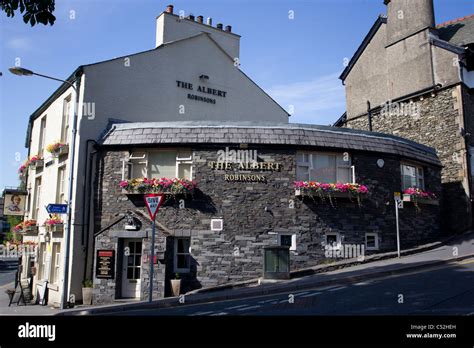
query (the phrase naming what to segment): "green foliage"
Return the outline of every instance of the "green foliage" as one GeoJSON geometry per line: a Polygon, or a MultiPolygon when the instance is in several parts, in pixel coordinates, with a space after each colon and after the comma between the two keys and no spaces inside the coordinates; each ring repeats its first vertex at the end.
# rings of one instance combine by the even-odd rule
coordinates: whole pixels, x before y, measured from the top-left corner
{"type": "Polygon", "coordinates": [[[83,287],[86,288],[92,288],[93,286],[93,281],[89,279],[87,279],[83,281],[83,287]]]}
{"type": "Polygon", "coordinates": [[[179,273],[175,273],[175,279],[180,279],[180,277],[179,273]]]}
{"type": "Polygon", "coordinates": [[[33,27],[35,24],[40,23],[44,25],[53,25],[56,19],[53,13],[55,9],[55,0],[0,0],[0,9],[7,14],[7,17],[14,17],[15,13],[19,8],[19,12],[23,14],[23,19],[24,23],[29,23],[33,27]]]}

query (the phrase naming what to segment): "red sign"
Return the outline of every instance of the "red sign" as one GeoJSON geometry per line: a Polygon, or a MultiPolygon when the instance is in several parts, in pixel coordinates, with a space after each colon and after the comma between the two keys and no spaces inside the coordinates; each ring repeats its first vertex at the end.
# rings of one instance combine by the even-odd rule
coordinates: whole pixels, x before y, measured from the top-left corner
{"type": "Polygon", "coordinates": [[[163,194],[148,194],[144,196],[144,199],[151,219],[154,221],[159,208],[162,203],[164,199],[164,198],[163,194]]]}

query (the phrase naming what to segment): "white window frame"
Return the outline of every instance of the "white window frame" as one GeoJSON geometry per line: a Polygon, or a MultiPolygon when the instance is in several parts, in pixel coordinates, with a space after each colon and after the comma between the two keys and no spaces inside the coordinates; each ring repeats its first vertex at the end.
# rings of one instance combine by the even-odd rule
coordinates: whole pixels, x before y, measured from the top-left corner
{"type": "Polygon", "coordinates": [[[40,280],[46,279],[46,275],[47,247],[46,242],[42,242],[44,243],[40,243],[39,252],[40,252],[39,262],[39,272],[40,280]]]}
{"type": "Polygon", "coordinates": [[[54,284],[58,284],[58,279],[59,281],[60,274],[59,270],[61,262],[61,243],[59,242],[53,242],[52,251],[53,255],[53,262],[51,262],[52,269],[51,272],[51,283],[54,284]],[[59,246],[59,250],[58,252],[58,248],[59,246]]]}
{"type": "Polygon", "coordinates": [[[173,265],[174,273],[189,273],[191,268],[191,254],[190,250],[191,246],[191,237],[175,237],[174,240],[174,263],[173,265]],[[178,240],[180,239],[188,239],[189,241],[189,248],[187,252],[181,253],[179,253],[179,255],[188,255],[189,261],[188,263],[189,267],[187,268],[179,268],[177,267],[178,263],[178,252],[177,253],[178,247],[178,240]]]}
{"type": "Polygon", "coordinates": [[[39,210],[41,205],[40,202],[41,195],[42,177],[40,176],[36,178],[35,179],[35,184],[33,201],[32,218],[33,219],[37,220],[38,218],[39,210]]]}
{"type": "Polygon", "coordinates": [[[71,95],[70,95],[63,100],[63,113],[62,117],[61,134],[61,142],[66,143],[70,142],[69,141],[69,134],[70,116],[71,100],[71,95]]]}
{"type": "Polygon", "coordinates": [[[336,236],[336,247],[333,249],[336,250],[342,248],[342,240],[341,236],[339,232],[326,232],[324,236],[324,240],[325,246],[331,246],[331,247],[333,246],[329,244],[328,241],[327,237],[330,236],[336,236]]]}
{"type": "Polygon", "coordinates": [[[349,159],[345,165],[338,164],[338,157],[344,157],[345,153],[335,152],[309,151],[298,151],[296,155],[296,175],[298,178],[298,173],[299,167],[306,167],[308,171],[308,181],[320,181],[315,178],[311,178],[310,171],[312,168],[313,160],[313,156],[336,156],[336,179],[333,183],[338,183],[337,179],[339,170],[349,170],[349,182],[355,183],[355,166],[352,165],[352,157],[348,153],[349,159]],[[298,157],[308,155],[308,162],[298,161],[298,157]]]}
{"type": "Polygon", "coordinates": [[[278,243],[281,247],[283,245],[282,242],[282,236],[291,236],[291,245],[289,250],[291,251],[295,251],[297,250],[296,239],[296,234],[286,233],[282,233],[278,235],[278,243]]]}
{"type": "Polygon", "coordinates": [[[211,226],[211,231],[222,231],[223,229],[223,219],[211,219],[210,228],[211,226]],[[220,228],[215,228],[213,227],[214,223],[221,223],[220,228]]]}
{"type": "Polygon", "coordinates": [[[38,144],[38,156],[41,157],[42,157],[44,153],[46,134],[46,129],[47,115],[44,115],[40,120],[39,122],[40,126],[38,144]]]}
{"type": "Polygon", "coordinates": [[[365,235],[365,244],[366,250],[379,250],[379,246],[378,233],[376,232],[367,232],[365,235]],[[369,247],[367,243],[367,237],[370,236],[374,237],[375,242],[375,246],[373,247],[369,247]]]}
{"type": "MultiPolygon", "coordinates": [[[[190,169],[190,175],[189,180],[192,180],[193,176],[193,168],[192,163],[193,154],[191,149],[169,149],[146,151],[131,151],[128,162],[129,170],[129,179],[132,179],[131,174],[133,171],[133,167],[135,160],[136,164],[140,164],[145,165],[145,169],[146,177],[148,177],[149,167],[149,154],[159,152],[176,152],[175,173],[174,178],[178,178],[179,172],[179,164],[191,164],[190,169]],[[184,152],[189,152],[191,156],[183,157],[178,156],[184,152]],[[135,154],[144,154],[140,156],[136,156],[135,154]]],[[[124,172],[122,177],[125,177],[124,172]]]]}
{"type": "Polygon", "coordinates": [[[66,183],[66,165],[63,165],[58,167],[57,188],[56,200],[58,204],[63,204],[65,203],[66,191],[65,193],[66,183]]]}
{"type": "MultiPolygon", "coordinates": [[[[401,162],[400,167],[401,177],[400,175],[401,181],[401,187],[402,191],[406,190],[408,187],[404,187],[404,179],[403,181],[404,173],[404,167],[411,167],[415,169],[415,173],[417,185],[416,187],[420,188],[421,190],[425,190],[425,175],[423,166],[422,166],[418,164],[406,162],[401,162]],[[420,183],[420,177],[419,170],[421,170],[421,185],[419,185],[420,183]]],[[[409,186],[412,187],[414,186],[409,186]]]]}

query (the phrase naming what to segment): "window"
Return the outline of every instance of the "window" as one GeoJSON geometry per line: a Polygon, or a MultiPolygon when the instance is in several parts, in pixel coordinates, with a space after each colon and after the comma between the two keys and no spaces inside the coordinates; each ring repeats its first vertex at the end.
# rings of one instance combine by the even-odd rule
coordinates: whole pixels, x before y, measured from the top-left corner
{"type": "Polygon", "coordinates": [[[64,143],[68,143],[69,131],[70,112],[71,100],[71,96],[69,95],[65,100],[64,98],[63,107],[62,125],[61,132],[61,142],[64,143]]]}
{"type": "Polygon", "coordinates": [[[192,176],[192,154],[190,150],[165,150],[161,151],[139,152],[132,152],[129,159],[129,179],[136,178],[141,178],[145,177],[150,178],[178,178],[191,180],[192,176]]]}
{"type": "Polygon", "coordinates": [[[43,156],[45,143],[46,131],[46,116],[45,116],[41,119],[40,124],[39,140],[38,149],[38,156],[41,157],[43,156]]]}
{"type": "Polygon", "coordinates": [[[59,272],[61,260],[61,243],[57,242],[56,242],[54,244],[53,242],[52,253],[51,274],[51,283],[56,284],[58,284],[58,282],[60,278],[60,274],[59,272]]]}
{"type": "Polygon", "coordinates": [[[41,177],[37,177],[35,181],[34,195],[33,199],[33,203],[32,218],[36,220],[37,220],[40,207],[41,207],[40,203],[41,189],[41,177]]]}
{"type": "Polygon", "coordinates": [[[279,245],[282,246],[288,246],[291,248],[288,250],[292,251],[296,251],[296,234],[280,234],[279,237],[279,245]]]}
{"type": "Polygon", "coordinates": [[[341,245],[341,241],[340,234],[336,232],[330,232],[325,234],[325,245],[328,246],[335,248],[339,248],[341,245]]]}
{"type": "Polygon", "coordinates": [[[415,187],[424,190],[424,177],[423,168],[420,166],[408,164],[401,164],[401,169],[402,191],[403,191],[411,187],[415,187]]]}
{"type": "Polygon", "coordinates": [[[66,200],[65,192],[66,182],[66,167],[65,165],[58,168],[57,187],[56,203],[60,204],[64,204],[66,200]]]}
{"type": "Polygon", "coordinates": [[[175,258],[174,259],[174,268],[175,272],[190,272],[190,251],[189,253],[190,245],[190,238],[175,238],[174,249],[175,258]]]}
{"type": "Polygon", "coordinates": [[[46,277],[46,243],[40,243],[39,253],[39,257],[38,261],[39,265],[39,279],[45,279],[46,277]]]}
{"type": "Polygon", "coordinates": [[[365,239],[366,249],[369,250],[378,250],[378,234],[376,233],[366,233],[365,235],[365,239]]]}
{"type": "Polygon", "coordinates": [[[351,169],[351,161],[348,154],[334,154],[310,152],[299,152],[297,155],[297,170],[296,175],[298,181],[316,181],[324,183],[334,183],[338,182],[343,183],[348,183],[353,181],[351,169]]]}

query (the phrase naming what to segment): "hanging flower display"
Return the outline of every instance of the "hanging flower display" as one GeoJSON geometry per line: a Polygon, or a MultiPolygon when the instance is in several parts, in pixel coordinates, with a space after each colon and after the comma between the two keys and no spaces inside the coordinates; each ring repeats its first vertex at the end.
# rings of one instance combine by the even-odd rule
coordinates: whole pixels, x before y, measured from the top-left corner
{"type": "Polygon", "coordinates": [[[409,188],[404,191],[403,192],[404,195],[408,195],[413,198],[432,200],[433,200],[437,199],[436,195],[433,193],[429,191],[424,191],[418,188],[412,187],[413,188],[409,188]]]}
{"type": "Polygon", "coordinates": [[[296,181],[294,184],[296,195],[313,197],[317,196],[323,201],[327,198],[333,207],[335,206],[335,202],[332,200],[338,196],[342,195],[350,199],[353,197],[357,199],[359,206],[361,205],[361,197],[369,193],[368,188],[364,185],[353,183],[324,183],[308,181],[296,181]]]}
{"type": "Polygon", "coordinates": [[[18,224],[13,228],[14,232],[19,233],[26,232],[27,230],[31,230],[37,227],[37,221],[35,220],[27,220],[18,224]]]}
{"type": "Polygon", "coordinates": [[[67,144],[62,143],[58,141],[59,142],[57,142],[47,145],[46,150],[51,153],[57,153],[63,148],[67,147],[67,144]]]}
{"type": "Polygon", "coordinates": [[[62,225],[63,223],[62,219],[58,216],[60,215],[53,214],[51,218],[46,219],[44,223],[45,226],[49,226],[62,225]]]}
{"type": "Polygon", "coordinates": [[[163,178],[158,179],[136,178],[138,179],[122,180],[119,184],[122,189],[128,193],[158,193],[179,194],[183,194],[192,193],[197,186],[196,182],[190,180],[173,178],[175,179],[163,178]]]}

